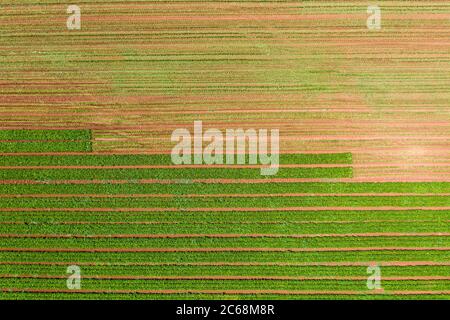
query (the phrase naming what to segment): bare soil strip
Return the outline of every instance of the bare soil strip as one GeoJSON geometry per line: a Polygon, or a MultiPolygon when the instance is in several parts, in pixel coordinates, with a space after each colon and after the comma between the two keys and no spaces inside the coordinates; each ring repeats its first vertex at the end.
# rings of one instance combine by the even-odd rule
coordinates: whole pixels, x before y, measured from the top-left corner
{"type": "MultiPolygon", "coordinates": [[[[168,151],[134,150],[118,150],[116,151],[91,151],[88,155],[147,155],[170,155],[172,151],[168,151]]],[[[64,152],[18,152],[16,153],[0,152],[0,156],[54,156],[77,155],[81,155],[86,156],[86,153],[80,152],[71,152],[68,151],[64,152]]],[[[307,150],[303,151],[295,151],[282,154],[335,154],[340,152],[327,150],[321,151],[312,151],[307,150]]]]}

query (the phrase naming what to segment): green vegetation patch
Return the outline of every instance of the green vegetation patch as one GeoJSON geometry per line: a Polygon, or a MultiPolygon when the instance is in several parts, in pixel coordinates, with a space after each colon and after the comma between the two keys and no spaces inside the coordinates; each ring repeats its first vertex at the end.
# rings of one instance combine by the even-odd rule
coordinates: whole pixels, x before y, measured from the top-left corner
{"type": "Polygon", "coordinates": [[[91,130],[0,130],[0,140],[91,140],[91,130]]]}

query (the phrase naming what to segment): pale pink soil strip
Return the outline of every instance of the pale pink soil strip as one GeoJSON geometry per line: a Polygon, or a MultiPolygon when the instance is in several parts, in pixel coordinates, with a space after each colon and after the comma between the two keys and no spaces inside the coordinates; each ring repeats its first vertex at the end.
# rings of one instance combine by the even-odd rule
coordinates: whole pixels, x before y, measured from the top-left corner
{"type": "MultiPolygon", "coordinates": [[[[118,150],[116,151],[97,151],[89,152],[88,155],[150,155],[170,155],[172,151],[164,151],[148,150],[144,151],[130,150],[118,150]]],[[[22,156],[53,156],[76,155],[81,155],[86,156],[86,152],[19,152],[15,153],[7,152],[0,152],[0,156],[15,156],[17,155],[22,156]]],[[[342,152],[330,151],[325,150],[323,151],[312,151],[290,152],[286,154],[331,154],[344,153],[342,152]]]]}
{"type": "MultiPolygon", "coordinates": [[[[312,281],[335,280],[352,281],[367,280],[367,276],[129,276],[109,275],[87,276],[85,274],[84,279],[111,280],[201,280],[253,280],[271,280],[304,281],[312,281]]],[[[383,276],[383,281],[406,281],[410,280],[415,281],[446,281],[450,280],[450,276],[383,276]]],[[[67,276],[63,275],[38,275],[22,274],[18,275],[14,274],[0,274],[0,279],[14,278],[17,279],[67,279],[67,276]]]]}
{"type": "MultiPolygon", "coordinates": [[[[67,125],[39,127],[40,126],[27,126],[27,130],[54,130],[61,129],[74,130],[81,129],[102,130],[107,129],[109,132],[118,130],[135,131],[153,131],[158,129],[163,130],[172,130],[178,128],[188,128],[192,127],[192,122],[181,122],[171,125],[158,123],[153,121],[140,125],[112,125],[93,123],[85,128],[78,126],[73,126],[67,125]]],[[[355,127],[355,119],[336,120],[338,119],[322,120],[315,119],[311,120],[289,120],[283,121],[270,119],[266,121],[259,121],[255,120],[244,123],[233,123],[232,128],[243,128],[268,127],[266,128],[283,127],[288,128],[296,125],[311,126],[331,126],[335,128],[340,126],[345,127],[355,127]]],[[[408,121],[406,126],[401,124],[397,118],[390,120],[376,121],[370,120],[360,120],[356,123],[360,125],[370,126],[381,123],[386,129],[391,128],[396,129],[406,127],[410,129],[417,127],[422,128],[426,127],[435,128],[440,127],[447,128],[448,124],[447,120],[424,121],[408,121]]],[[[208,121],[209,127],[223,127],[225,121],[208,121]]],[[[3,129],[9,130],[16,129],[21,130],[24,126],[14,125],[3,126],[3,129]]],[[[373,40],[367,44],[375,44],[373,40]]]]}
{"type": "Polygon", "coordinates": [[[450,247],[361,247],[323,248],[240,248],[234,247],[236,248],[0,248],[0,252],[79,252],[102,253],[115,253],[128,252],[133,253],[168,252],[345,252],[368,251],[450,251],[450,247]]]}
{"type": "Polygon", "coordinates": [[[105,263],[99,262],[62,262],[56,261],[52,262],[44,261],[33,262],[23,261],[0,261],[0,265],[43,265],[45,266],[60,265],[66,266],[72,264],[87,266],[118,266],[122,267],[145,266],[228,266],[232,267],[251,266],[278,266],[282,267],[295,266],[299,267],[308,266],[331,267],[347,266],[352,267],[370,266],[372,265],[396,267],[425,266],[450,266],[450,262],[418,261],[398,261],[376,262],[295,262],[172,262],[161,263],[155,262],[126,262],[122,263],[118,262],[105,263]]]}
{"type": "Polygon", "coordinates": [[[397,291],[371,290],[364,291],[336,290],[308,290],[302,291],[290,290],[91,290],[51,289],[33,289],[11,288],[2,288],[1,291],[5,293],[52,293],[93,294],[220,294],[238,295],[251,294],[249,295],[260,294],[287,295],[376,295],[380,294],[393,295],[449,295],[450,291],[441,290],[439,291],[426,290],[416,291],[411,290],[397,291]]]}
{"type": "MultiPolygon", "coordinates": [[[[114,116],[127,116],[134,115],[143,116],[152,115],[185,114],[189,115],[196,114],[244,114],[279,113],[313,113],[336,112],[370,112],[370,110],[362,106],[352,107],[348,107],[330,106],[328,105],[323,107],[314,107],[310,106],[303,109],[252,109],[226,109],[206,110],[202,109],[182,110],[169,110],[165,111],[157,110],[145,110],[121,112],[114,111],[114,116]]],[[[66,112],[62,112],[58,114],[49,114],[44,111],[40,113],[29,113],[25,111],[23,112],[16,112],[12,113],[8,112],[0,112],[0,116],[28,116],[49,117],[74,116],[80,116],[80,113],[66,112]]],[[[97,117],[102,115],[111,116],[111,111],[100,109],[94,113],[90,112],[86,112],[81,115],[84,117],[89,116],[93,116],[97,117]]],[[[426,108],[411,108],[409,109],[398,110],[395,112],[402,112],[406,113],[417,112],[430,112],[430,110],[426,108]]],[[[104,140],[102,139],[94,139],[97,140],[104,140]]]]}
{"type": "Polygon", "coordinates": [[[179,197],[188,198],[255,198],[278,197],[391,197],[414,196],[450,196],[450,193],[282,193],[268,194],[261,193],[257,194],[0,194],[0,198],[181,198],[179,197]]]}
{"type": "Polygon", "coordinates": [[[256,208],[252,207],[246,208],[0,208],[0,212],[269,212],[276,211],[285,212],[296,211],[405,211],[416,210],[439,211],[445,211],[450,210],[450,207],[395,207],[391,206],[369,207],[296,207],[274,208],[256,208]]]}
{"type": "MultiPolygon", "coordinates": [[[[280,141],[349,141],[365,141],[388,140],[392,141],[399,140],[403,141],[410,140],[416,140],[423,141],[424,139],[438,141],[449,141],[450,137],[446,136],[439,135],[433,136],[429,135],[427,136],[421,135],[417,136],[411,135],[336,135],[328,134],[326,135],[321,135],[289,136],[279,137],[280,141]]],[[[97,138],[93,141],[131,141],[140,142],[151,141],[155,139],[154,137],[147,138],[135,137],[128,138],[97,138]]],[[[224,142],[231,140],[229,139],[223,138],[224,142]]],[[[59,117],[62,115],[54,115],[59,117]]],[[[349,109],[348,112],[352,112],[349,109]]],[[[238,111],[233,113],[239,113],[238,111]]]]}
{"type": "Polygon", "coordinates": [[[79,238],[83,239],[112,238],[146,238],[150,239],[181,238],[310,238],[333,237],[446,237],[450,236],[450,233],[429,232],[421,233],[406,233],[388,232],[386,233],[367,233],[325,234],[120,234],[98,235],[87,235],[65,234],[0,234],[0,238],[79,238]]]}
{"type": "MultiPolygon", "coordinates": [[[[145,155],[170,155],[171,151],[169,148],[165,149],[151,149],[149,145],[149,149],[145,150],[131,150],[133,149],[106,151],[95,151],[87,153],[85,152],[13,152],[0,152],[0,156],[53,156],[76,155],[145,155]]],[[[409,153],[411,148],[405,147],[388,147],[380,148],[370,147],[372,148],[364,147],[350,147],[350,146],[344,150],[331,150],[327,149],[321,150],[306,150],[300,152],[296,150],[289,150],[289,152],[284,152],[281,154],[333,154],[346,152],[350,152],[354,154],[379,154],[384,156],[387,154],[403,155],[409,153]]],[[[439,155],[448,156],[449,152],[448,147],[441,147],[435,146],[433,147],[422,147],[424,151],[429,155],[439,155]]]]}

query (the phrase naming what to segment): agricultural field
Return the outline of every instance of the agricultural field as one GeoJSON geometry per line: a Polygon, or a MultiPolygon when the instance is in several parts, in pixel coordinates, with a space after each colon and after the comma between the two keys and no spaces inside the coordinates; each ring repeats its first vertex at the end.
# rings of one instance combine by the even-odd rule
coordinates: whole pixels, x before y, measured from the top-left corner
{"type": "Polygon", "coordinates": [[[3,0],[0,9],[0,299],[450,299],[450,3],[446,1],[377,1],[383,19],[380,30],[367,29],[367,1],[165,1],[92,0],[73,3],[81,8],[81,29],[67,30],[67,4],[56,0],[3,0]],[[192,129],[194,121],[202,121],[204,129],[279,129],[279,167],[276,175],[261,175],[261,164],[236,164],[173,164],[171,133],[178,128],[192,129]],[[68,286],[74,269],[81,271],[80,288],[68,286]],[[374,268],[380,271],[379,287],[368,286],[374,268]]]}

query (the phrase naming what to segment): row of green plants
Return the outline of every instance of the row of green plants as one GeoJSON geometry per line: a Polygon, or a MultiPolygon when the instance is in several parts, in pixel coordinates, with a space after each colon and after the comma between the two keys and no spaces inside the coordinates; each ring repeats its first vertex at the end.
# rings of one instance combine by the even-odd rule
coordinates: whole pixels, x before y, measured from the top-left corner
{"type": "Polygon", "coordinates": [[[85,129],[77,130],[24,130],[17,129],[19,130],[0,130],[0,140],[59,140],[91,140],[92,135],[90,130],[83,130],[85,129]]]}
{"type": "Polygon", "coordinates": [[[387,236],[377,237],[352,236],[342,237],[292,238],[273,238],[263,237],[253,238],[236,236],[235,238],[209,238],[205,237],[187,238],[165,239],[125,238],[105,238],[101,239],[95,238],[45,238],[44,234],[42,238],[1,238],[0,248],[234,248],[301,248],[360,247],[436,247],[449,246],[450,242],[446,236],[411,236],[391,237],[387,236]]]}
{"type": "Polygon", "coordinates": [[[40,223],[55,223],[79,221],[91,223],[118,222],[130,222],[188,223],[205,224],[259,224],[264,222],[285,224],[292,223],[336,224],[340,222],[350,224],[356,222],[378,222],[382,227],[384,223],[400,223],[435,221],[450,222],[450,210],[363,210],[359,211],[348,209],[350,210],[330,211],[332,210],[318,211],[311,210],[307,211],[226,211],[222,212],[204,211],[199,212],[179,211],[168,212],[152,211],[129,212],[113,211],[103,211],[99,212],[91,211],[64,212],[60,211],[45,211],[27,212],[5,211],[0,214],[0,222],[11,222],[35,224],[40,223]]]}
{"type": "MultiPolygon", "coordinates": [[[[205,276],[311,276],[366,276],[367,267],[372,264],[368,261],[366,265],[356,266],[310,266],[268,265],[248,266],[244,265],[236,266],[224,266],[210,265],[202,266],[197,265],[193,266],[179,265],[147,265],[143,266],[133,265],[104,265],[92,266],[81,265],[80,267],[83,275],[92,276],[205,276]]],[[[389,277],[396,276],[448,276],[450,273],[450,266],[381,266],[383,276],[389,277]]],[[[0,274],[22,275],[26,274],[31,275],[47,275],[60,276],[66,274],[67,270],[67,265],[0,265],[0,274]]]]}
{"type": "Polygon", "coordinates": [[[220,183],[135,183],[115,184],[106,182],[102,184],[0,184],[0,194],[172,194],[176,195],[189,194],[264,194],[287,193],[378,193],[450,193],[450,182],[425,182],[421,183],[411,182],[358,183],[334,182],[271,183],[232,183],[228,184],[220,183]]]}
{"type": "Polygon", "coordinates": [[[445,207],[450,206],[450,197],[446,196],[379,196],[375,197],[371,196],[326,196],[310,195],[312,196],[292,197],[279,197],[275,196],[259,197],[213,197],[209,198],[199,197],[194,198],[182,196],[138,198],[94,198],[90,197],[52,198],[0,198],[0,208],[177,208],[181,209],[196,208],[273,208],[298,207],[330,207],[334,206],[343,207],[380,207],[384,206],[407,207],[445,207]]]}
{"type": "MultiPolygon", "coordinates": [[[[69,169],[65,168],[51,169],[0,169],[0,179],[7,180],[37,180],[49,183],[53,180],[103,180],[107,179],[112,180],[135,179],[186,179],[188,183],[190,179],[218,179],[222,178],[231,179],[249,179],[274,178],[274,176],[262,176],[259,168],[252,168],[244,169],[236,167],[224,168],[183,168],[159,168],[141,169],[137,168],[93,169],[69,169]]],[[[275,178],[348,178],[352,177],[352,167],[334,167],[332,168],[281,168],[275,178]]]]}
{"type": "MultiPolygon", "coordinates": [[[[152,155],[134,154],[110,154],[106,155],[90,154],[84,155],[9,155],[0,157],[0,166],[71,166],[80,165],[107,166],[130,165],[172,165],[171,154],[156,154],[152,155]]],[[[338,153],[336,154],[279,154],[279,160],[280,164],[352,164],[352,157],[351,153],[338,153]]],[[[249,155],[246,155],[245,162],[247,165],[249,162],[249,155]]]]}
{"type": "MultiPolygon", "coordinates": [[[[76,225],[58,224],[37,224],[33,223],[12,225],[6,224],[0,225],[0,233],[5,234],[13,233],[28,234],[71,234],[94,235],[101,234],[105,235],[116,234],[219,234],[227,233],[236,234],[247,234],[251,233],[264,234],[311,234],[334,233],[357,233],[400,232],[408,233],[421,232],[448,232],[448,222],[433,221],[425,222],[392,223],[364,222],[345,224],[296,224],[287,222],[276,224],[203,224],[190,223],[143,225],[117,224],[113,225],[103,224],[76,225]]],[[[443,239],[443,243],[450,244],[449,237],[443,239]]],[[[254,239],[250,239],[247,241],[254,241],[254,239]]],[[[137,241],[144,241],[141,238],[137,241]]]]}

